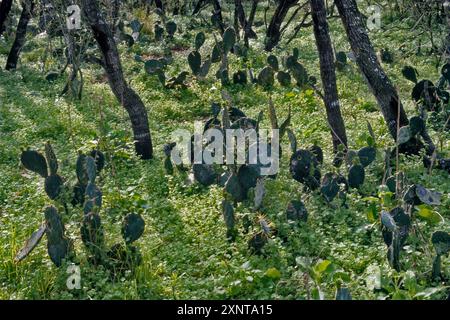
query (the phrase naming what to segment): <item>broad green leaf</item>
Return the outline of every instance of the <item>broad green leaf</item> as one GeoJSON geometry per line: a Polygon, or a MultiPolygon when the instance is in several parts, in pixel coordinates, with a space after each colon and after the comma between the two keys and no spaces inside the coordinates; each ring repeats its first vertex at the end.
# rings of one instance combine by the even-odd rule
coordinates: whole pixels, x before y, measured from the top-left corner
{"type": "Polygon", "coordinates": [[[437,212],[431,209],[430,208],[429,206],[425,205],[420,205],[416,207],[418,210],[418,216],[419,216],[424,219],[428,222],[434,224],[436,224],[444,221],[443,217],[437,212]]]}
{"type": "Polygon", "coordinates": [[[315,268],[314,266],[315,271],[319,273],[320,274],[324,272],[328,269],[331,264],[331,261],[327,260],[324,260],[316,264],[315,268]]]}
{"type": "Polygon", "coordinates": [[[279,270],[275,268],[270,268],[266,271],[265,275],[270,278],[275,280],[281,278],[281,274],[279,270]]]}

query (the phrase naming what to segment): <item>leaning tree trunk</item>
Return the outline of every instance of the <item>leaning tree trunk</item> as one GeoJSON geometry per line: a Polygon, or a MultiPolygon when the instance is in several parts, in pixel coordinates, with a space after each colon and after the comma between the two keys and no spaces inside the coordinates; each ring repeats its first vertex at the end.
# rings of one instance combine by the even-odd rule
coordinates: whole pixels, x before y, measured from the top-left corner
{"type": "Polygon", "coordinates": [[[237,15],[239,23],[243,30],[244,29],[245,29],[246,22],[246,18],[244,9],[242,4],[242,0],[235,0],[235,11],[237,15]]]}
{"type": "Polygon", "coordinates": [[[449,32],[448,31],[447,37],[445,41],[445,53],[447,61],[450,61],[450,0],[445,0],[444,5],[444,9],[446,16],[446,20],[449,32]]]}
{"type": "Polygon", "coordinates": [[[355,0],[334,0],[344,25],[352,50],[355,55],[358,66],[364,75],[380,107],[392,137],[396,140],[397,136],[397,118],[399,118],[399,127],[408,125],[409,121],[400,100],[397,92],[390,80],[382,68],[378,60],[365,28],[362,16],[359,11],[355,0]],[[397,113],[400,109],[400,114],[397,113]]]}
{"type": "Polygon", "coordinates": [[[310,0],[311,9],[317,48],[319,53],[320,61],[320,68],[322,83],[324,90],[324,101],[326,109],[328,121],[332,132],[332,138],[334,150],[336,153],[340,144],[347,146],[347,140],[344,122],[340,110],[340,105],[336,83],[336,79],[334,58],[331,40],[329,34],[329,29],[327,21],[327,15],[324,0],[310,0]]]}
{"type": "Polygon", "coordinates": [[[216,18],[217,21],[221,32],[223,34],[225,30],[225,25],[223,21],[222,13],[222,9],[219,0],[212,0],[213,2],[214,9],[214,13],[213,13],[216,18]]]}
{"type": "Polygon", "coordinates": [[[266,37],[265,50],[270,51],[279,43],[281,36],[280,29],[281,25],[287,14],[290,8],[297,3],[297,0],[280,0],[274,13],[272,17],[266,33],[266,37]]]}
{"type": "Polygon", "coordinates": [[[5,69],[8,70],[16,69],[16,68],[20,53],[22,49],[26,39],[27,28],[30,18],[31,20],[32,13],[34,6],[34,0],[23,1],[23,7],[22,11],[17,28],[14,42],[9,53],[6,64],[5,69]]]}
{"type": "Polygon", "coordinates": [[[135,91],[129,87],[124,78],[119,54],[110,29],[103,17],[95,0],[82,0],[83,10],[89,24],[99,47],[103,55],[103,66],[105,70],[113,93],[128,113],[131,121],[134,136],[136,153],[143,159],[150,159],[153,155],[153,151],[151,137],[148,122],[147,112],[142,101],[135,91]]]}
{"type": "Polygon", "coordinates": [[[251,38],[255,39],[257,37],[256,33],[252,30],[252,26],[254,21],[255,16],[259,0],[253,0],[251,9],[248,20],[246,22],[245,28],[244,42],[246,47],[248,48],[249,46],[249,39],[251,38]]]}
{"type": "Polygon", "coordinates": [[[7,18],[11,9],[13,0],[3,0],[0,5],[0,37],[3,32],[5,27],[4,26],[5,21],[7,18]]]}

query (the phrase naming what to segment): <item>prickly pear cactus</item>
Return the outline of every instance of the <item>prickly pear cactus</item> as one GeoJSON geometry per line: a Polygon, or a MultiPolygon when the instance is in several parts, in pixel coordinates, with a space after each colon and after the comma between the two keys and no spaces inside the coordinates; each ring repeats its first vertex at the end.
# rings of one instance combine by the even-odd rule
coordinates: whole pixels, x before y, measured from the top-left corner
{"type": "Polygon", "coordinates": [[[58,168],[58,162],[56,156],[50,143],[46,143],[45,148],[45,153],[46,157],[36,151],[30,150],[23,151],[21,155],[21,161],[25,168],[39,174],[40,175],[45,178],[44,184],[45,190],[47,194],[51,200],[55,200],[59,199],[63,191],[64,187],[64,179],[57,174],[58,168]]]}
{"type": "Polygon", "coordinates": [[[193,74],[196,75],[200,72],[201,64],[201,56],[199,52],[197,51],[192,51],[188,56],[188,62],[193,74]]]}
{"type": "Polygon", "coordinates": [[[58,199],[61,194],[63,190],[64,181],[63,181],[62,177],[56,174],[52,175],[51,175],[46,178],[45,179],[45,185],[44,183],[45,190],[48,196],[51,200],[55,200],[58,199]]]}
{"type": "Polygon", "coordinates": [[[234,46],[236,42],[236,33],[234,29],[235,28],[230,27],[226,29],[223,34],[223,50],[225,54],[226,54],[231,51],[231,50],[234,46]]]}
{"type": "Polygon", "coordinates": [[[98,174],[102,171],[105,166],[105,156],[102,151],[101,151],[97,149],[93,149],[92,151],[91,149],[90,155],[95,161],[97,173],[98,174]]]}
{"type": "Polygon", "coordinates": [[[171,21],[170,21],[166,23],[166,31],[169,37],[169,38],[173,38],[174,35],[177,30],[177,24],[175,22],[171,21]]]}
{"type": "Polygon", "coordinates": [[[293,200],[289,202],[289,203],[286,210],[286,217],[288,220],[295,221],[302,221],[306,222],[308,217],[308,213],[306,208],[303,202],[298,200],[293,200]]]}
{"type": "Polygon", "coordinates": [[[269,55],[267,59],[267,62],[269,65],[274,71],[278,71],[279,69],[279,65],[278,58],[274,55],[269,55]]]}
{"type": "Polygon", "coordinates": [[[233,74],[233,83],[236,84],[246,84],[248,80],[247,79],[247,74],[245,70],[239,70],[233,74]]]}
{"type": "Polygon", "coordinates": [[[128,214],[124,219],[122,225],[122,235],[126,243],[129,244],[139,239],[142,235],[144,231],[145,227],[145,222],[142,217],[138,214],[132,213],[133,214],[128,214]]]}
{"type": "Polygon", "coordinates": [[[47,163],[48,169],[50,175],[56,175],[58,170],[58,162],[56,156],[50,143],[47,142],[45,145],[45,155],[47,163]]]}
{"type": "Polygon", "coordinates": [[[57,266],[60,267],[63,261],[68,255],[71,250],[71,243],[67,237],[66,239],[64,226],[61,218],[56,208],[52,206],[45,208],[45,214],[46,228],[45,232],[47,237],[47,245],[48,253],[53,263],[57,266]]]}
{"type": "Polygon", "coordinates": [[[340,190],[340,189],[336,175],[332,173],[328,173],[324,175],[321,186],[321,192],[327,202],[331,202],[338,194],[340,190]]]}
{"type": "Polygon", "coordinates": [[[364,147],[358,151],[357,154],[359,156],[360,162],[363,167],[367,167],[368,166],[375,160],[376,156],[376,149],[373,147],[364,147]]]}
{"type": "Polygon", "coordinates": [[[90,212],[84,216],[84,217],[80,231],[82,241],[88,250],[91,254],[91,260],[96,264],[100,263],[103,259],[104,245],[104,233],[102,225],[100,216],[98,213],[90,212]]]}
{"type": "Polygon", "coordinates": [[[284,71],[281,71],[281,70],[277,72],[277,79],[281,86],[286,87],[290,86],[291,84],[291,77],[289,73],[284,71]]]}
{"type": "Polygon", "coordinates": [[[298,150],[291,156],[290,165],[290,172],[293,178],[298,182],[302,183],[310,189],[313,190],[317,189],[320,185],[320,171],[318,168],[318,162],[315,156],[311,151],[307,150],[298,150]]]}
{"type": "Polygon", "coordinates": [[[202,47],[205,42],[206,38],[204,33],[202,32],[200,32],[196,35],[195,40],[195,50],[197,50],[197,51],[202,47]]]}
{"type": "Polygon", "coordinates": [[[226,235],[228,239],[233,240],[234,240],[235,236],[236,236],[235,223],[235,218],[233,204],[226,200],[222,200],[222,213],[225,223],[227,231],[226,235]]]}
{"type": "Polygon", "coordinates": [[[365,173],[364,168],[362,165],[356,164],[357,165],[352,165],[349,170],[348,177],[348,182],[350,187],[353,188],[358,188],[364,183],[365,177],[365,173]]]}
{"type": "Polygon", "coordinates": [[[303,86],[308,83],[308,79],[309,79],[307,72],[303,65],[296,61],[294,61],[291,66],[290,69],[291,72],[293,77],[296,81],[298,86],[302,87],[303,86]]]}
{"type": "Polygon", "coordinates": [[[258,76],[257,80],[259,85],[260,85],[267,88],[273,86],[274,82],[274,73],[273,69],[269,66],[266,66],[266,67],[262,69],[258,76]]]}
{"type": "Polygon", "coordinates": [[[47,163],[45,157],[40,153],[36,151],[32,150],[27,150],[22,152],[21,157],[21,162],[25,168],[38,174],[45,178],[48,176],[47,165],[47,163]]]}
{"type": "Polygon", "coordinates": [[[238,176],[234,173],[232,173],[229,177],[225,185],[225,191],[232,197],[234,201],[238,202],[242,202],[247,196],[246,191],[240,184],[238,176]]]}
{"type": "Polygon", "coordinates": [[[209,186],[213,184],[217,181],[218,176],[214,169],[215,168],[211,165],[203,164],[194,164],[193,167],[193,171],[195,180],[199,182],[201,185],[205,186],[209,186]]]}

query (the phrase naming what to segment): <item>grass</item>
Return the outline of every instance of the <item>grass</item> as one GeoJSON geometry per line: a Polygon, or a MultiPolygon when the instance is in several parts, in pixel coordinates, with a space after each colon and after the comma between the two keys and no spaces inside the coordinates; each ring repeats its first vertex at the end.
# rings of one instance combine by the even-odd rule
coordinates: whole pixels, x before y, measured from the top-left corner
{"type": "MultiPolygon", "coordinates": [[[[388,266],[385,247],[378,227],[373,227],[366,215],[368,205],[365,196],[376,196],[382,173],[382,149],[393,145],[382,116],[356,65],[351,62],[346,71],[338,73],[338,85],[350,148],[364,147],[367,134],[366,119],[373,126],[379,148],[378,161],[368,169],[365,186],[348,196],[348,208],[326,204],[320,194],[303,192],[301,185],[290,178],[288,167],[289,152],[284,153],[278,178],[267,182],[267,193],[261,213],[252,212],[249,202],[236,207],[240,235],[235,243],[227,242],[220,205],[224,195],[219,187],[206,189],[196,185],[184,185],[184,175],[167,176],[164,172],[162,146],[169,141],[171,132],[178,128],[193,128],[193,121],[206,119],[210,113],[210,101],[220,101],[221,84],[215,80],[213,69],[205,82],[200,83],[190,78],[188,89],[166,90],[154,78],[145,73],[143,66],[134,60],[135,52],[158,54],[158,45],[153,43],[120,48],[126,78],[142,98],[148,110],[156,155],[152,161],[141,161],[134,156],[131,144],[130,125],[126,114],[114,98],[98,67],[84,65],[85,87],[81,101],[59,96],[66,79],[50,83],[45,80],[35,50],[45,45],[42,39],[28,39],[18,70],[14,72],[0,71],[0,299],[301,299],[307,298],[314,283],[306,284],[304,274],[296,263],[298,257],[309,257],[315,261],[330,260],[335,268],[348,275],[347,285],[355,299],[412,298],[414,294],[398,285],[407,273],[397,273],[388,266]],[[107,153],[108,161],[99,183],[104,195],[102,217],[109,246],[120,241],[120,222],[123,215],[132,212],[140,212],[146,221],[146,234],[138,241],[144,260],[135,272],[112,281],[104,268],[91,266],[87,261],[79,236],[82,214],[74,209],[65,217],[68,235],[75,240],[83,288],[69,291],[66,286],[67,275],[65,266],[58,269],[49,261],[44,240],[27,259],[17,265],[13,261],[15,254],[27,238],[43,222],[43,208],[51,203],[44,193],[42,179],[20,167],[19,154],[24,147],[42,149],[44,141],[51,141],[59,159],[62,175],[75,182],[74,165],[78,150],[87,151],[98,144],[107,153]],[[241,225],[244,215],[255,221],[260,213],[275,224],[281,236],[270,239],[263,256],[251,254],[246,246],[252,232],[245,234],[241,225]],[[290,199],[303,199],[309,212],[309,222],[292,227],[284,220],[284,211],[290,199]],[[374,268],[379,267],[384,289],[377,292],[368,287],[366,281],[374,268]]],[[[450,230],[450,184],[448,173],[435,170],[429,176],[418,158],[402,159],[400,166],[410,181],[433,188],[443,193],[442,205],[435,209],[446,219],[439,225],[431,225],[421,220],[416,221],[424,235],[412,233],[402,256],[403,269],[414,272],[420,290],[433,293],[426,297],[443,298],[447,284],[429,281],[432,260],[431,233],[436,230],[450,230]]],[[[292,126],[302,148],[317,142],[326,152],[323,174],[331,168],[332,148],[323,105],[312,90],[285,89],[276,85],[270,93],[280,118],[285,118],[289,105],[293,111],[292,126]]],[[[395,53],[396,63],[383,66],[399,90],[409,116],[417,113],[409,95],[413,85],[401,76],[401,68],[407,64],[414,65],[422,76],[436,80],[439,75],[431,56],[401,55],[397,49],[403,42],[408,50],[414,50],[414,43],[406,41],[414,36],[406,31],[387,31],[370,33],[376,48],[387,47],[395,53]]],[[[253,118],[261,110],[265,110],[264,126],[269,126],[267,111],[269,94],[258,87],[247,85],[228,88],[238,106],[253,118]]],[[[312,75],[320,79],[317,53],[311,29],[304,29],[289,46],[274,50],[277,56],[283,55],[294,47],[300,48],[300,60],[312,75]]],[[[258,70],[264,65],[266,56],[260,39],[253,43],[248,64],[258,70]]],[[[172,75],[188,69],[187,56],[189,49],[174,51],[175,62],[168,71],[172,75]]],[[[338,50],[348,50],[345,34],[338,20],[332,21],[332,37],[338,50]]],[[[334,298],[335,284],[332,279],[323,277],[319,284],[327,299],[334,298]]],[[[174,42],[183,48],[194,40],[195,30],[187,37],[177,36],[174,42]]],[[[450,274],[449,258],[442,257],[443,269],[448,278],[450,274]]],[[[234,70],[243,63],[232,57],[231,65],[234,70]]],[[[204,52],[210,51],[213,37],[209,36],[204,52]]],[[[450,152],[448,138],[443,145],[443,152],[450,152]]],[[[5,54],[0,56],[0,65],[5,65],[5,54]]],[[[263,40],[263,26],[257,31],[263,40]]]]}

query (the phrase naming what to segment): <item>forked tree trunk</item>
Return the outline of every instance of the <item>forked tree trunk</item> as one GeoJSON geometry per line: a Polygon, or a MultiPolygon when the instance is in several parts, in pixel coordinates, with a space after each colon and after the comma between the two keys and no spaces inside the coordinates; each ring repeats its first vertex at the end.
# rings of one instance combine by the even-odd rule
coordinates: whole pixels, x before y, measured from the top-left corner
{"type": "Polygon", "coordinates": [[[399,122],[400,127],[408,125],[409,121],[399,98],[397,91],[382,68],[378,60],[365,28],[362,15],[359,11],[355,0],[334,0],[346,30],[347,36],[358,65],[375,97],[380,107],[392,137],[396,140],[397,136],[397,127],[398,109],[400,109],[399,122]]]}
{"type": "Polygon", "coordinates": [[[270,51],[279,43],[281,35],[280,31],[281,25],[285,18],[290,8],[297,3],[297,0],[280,0],[278,4],[272,17],[266,33],[266,37],[265,50],[270,51]]]}
{"type": "Polygon", "coordinates": [[[235,11],[237,15],[239,23],[242,29],[245,29],[246,22],[246,18],[244,9],[242,4],[242,0],[235,0],[235,11]]]}
{"type": "Polygon", "coordinates": [[[5,68],[7,70],[11,70],[16,68],[19,57],[24,44],[26,39],[27,28],[30,18],[31,20],[32,13],[34,6],[34,0],[28,0],[23,2],[23,7],[22,11],[17,28],[16,32],[15,39],[12,46],[8,56],[5,68]]]}
{"type": "Polygon", "coordinates": [[[147,112],[142,101],[135,91],[129,87],[124,78],[120,59],[116,44],[108,24],[103,17],[95,0],[82,0],[83,11],[92,30],[95,38],[103,56],[103,65],[105,70],[113,93],[128,113],[131,121],[134,136],[136,153],[143,159],[150,159],[153,155],[153,151],[151,137],[148,122],[147,112]]]}
{"type": "Polygon", "coordinates": [[[310,0],[316,43],[320,59],[320,68],[322,83],[324,90],[324,101],[326,109],[328,121],[332,132],[332,138],[334,150],[336,153],[340,144],[347,146],[347,140],[345,126],[340,110],[340,105],[336,83],[336,79],[334,58],[331,40],[329,34],[329,29],[327,21],[327,15],[324,0],[310,0]]]}
{"type": "Polygon", "coordinates": [[[198,0],[195,6],[192,14],[194,15],[200,12],[203,7],[204,7],[205,3],[206,0],[198,0]]]}
{"type": "Polygon", "coordinates": [[[219,28],[222,34],[223,34],[225,30],[225,26],[223,20],[222,13],[222,9],[219,0],[211,0],[213,1],[214,11],[214,15],[216,15],[219,26],[219,28]]]}
{"type": "Polygon", "coordinates": [[[1,4],[0,5],[0,36],[1,36],[5,28],[4,24],[8,16],[12,6],[12,0],[2,0],[1,4]]]}
{"type": "Polygon", "coordinates": [[[259,0],[253,0],[251,9],[248,20],[246,22],[245,29],[244,42],[247,48],[248,46],[249,48],[249,39],[252,38],[257,38],[257,37],[256,33],[252,30],[252,28],[254,21],[259,0]]]}

